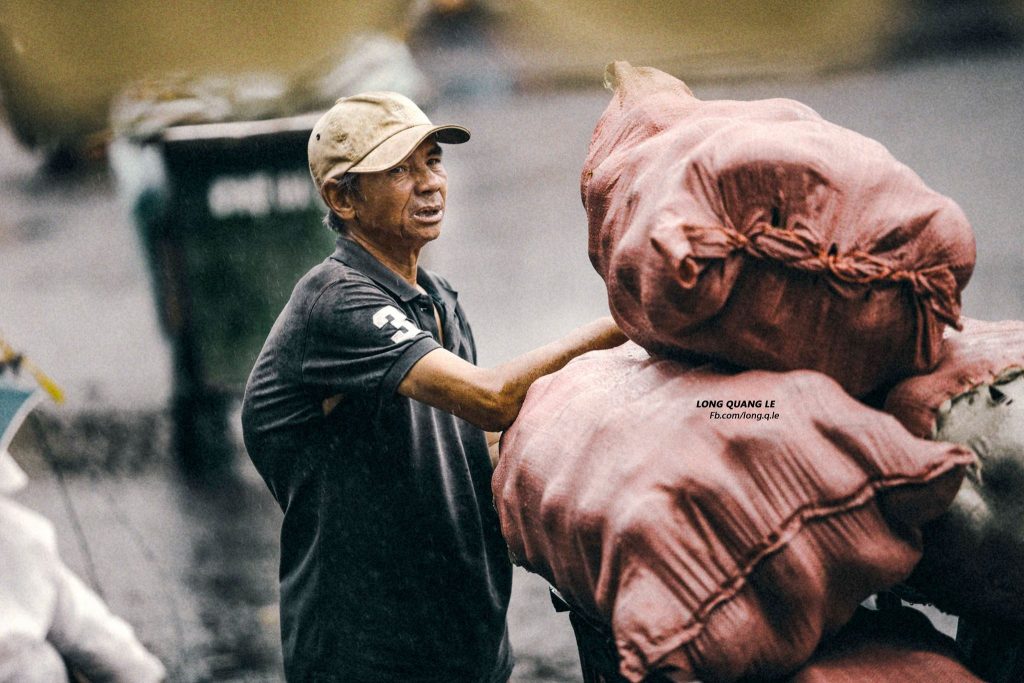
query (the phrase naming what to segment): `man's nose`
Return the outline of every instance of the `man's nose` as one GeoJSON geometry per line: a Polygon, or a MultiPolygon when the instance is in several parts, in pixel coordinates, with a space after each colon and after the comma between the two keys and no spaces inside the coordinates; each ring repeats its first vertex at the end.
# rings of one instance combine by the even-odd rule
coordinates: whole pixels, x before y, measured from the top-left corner
{"type": "Polygon", "coordinates": [[[425,166],[416,170],[416,187],[419,192],[426,194],[431,194],[438,191],[443,185],[445,181],[443,176],[430,167],[425,166]]]}

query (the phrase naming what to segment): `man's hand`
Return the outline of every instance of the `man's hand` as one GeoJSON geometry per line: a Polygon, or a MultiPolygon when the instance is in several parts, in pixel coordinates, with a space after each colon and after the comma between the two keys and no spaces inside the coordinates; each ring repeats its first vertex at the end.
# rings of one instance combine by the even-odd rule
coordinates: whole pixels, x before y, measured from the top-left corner
{"type": "Polygon", "coordinates": [[[488,446],[488,449],[492,466],[492,469],[496,468],[500,456],[499,447],[502,434],[501,432],[486,432],[485,434],[488,446]]]}
{"type": "Polygon", "coordinates": [[[609,316],[579,328],[563,338],[515,358],[495,368],[480,368],[443,349],[437,349],[427,354],[412,367],[398,387],[398,393],[452,413],[487,431],[503,432],[516,418],[529,387],[538,378],[561,368],[575,357],[591,350],[612,348],[627,341],[625,336],[609,316]]]}

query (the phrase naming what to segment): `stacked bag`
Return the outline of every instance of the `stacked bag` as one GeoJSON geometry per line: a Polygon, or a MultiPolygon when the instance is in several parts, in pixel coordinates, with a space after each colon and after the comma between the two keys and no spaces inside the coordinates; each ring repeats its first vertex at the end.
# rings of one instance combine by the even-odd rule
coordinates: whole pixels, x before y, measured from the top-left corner
{"type": "Polygon", "coordinates": [[[939,360],[945,327],[959,327],[960,295],[974,264],[973,233],[958,206],[930,189],[879,144],[834,125],[796,101],[701,102],[682,82],[656,70],[615,63],[607,74],[615,95],[594,132],[580,184],[589,223],[591,261],[606,282],[612,313],[633,342],[617,349],[591,353],[533,384],[517,421],[506,433],[492,487],[505,539],[516,562],[548,579],[578,611],[611,628],[625,679],[638,682],[654,672],[670,680],[728,681],[789,675],[806,663],[822,640],[839,631],[867,596],[905,580],[922,556],[922,527],[940,518],[957,495],[965,470],[976,458],[969,448],[909,433],[896,419],[853,398],[886,389],[907,376],[931,370],[939,360]]]}
{"type": "Polygon", "coordinates": [[[966,660],[989,682],[1024,680],[1024,498],[1024,359],[1024,321],[1005,321],[994,323],[964,319],[962,332],[949,333],[944,341],[939,366],[931,373],[906,379],[888,393],[884,409],[897,417],[909,431],[921,437],[969,445],[977,457],[948,512],[924,527],[924,555],[907,582],[913,590],[941,608],[961,616],[957,639],[966,660]]]}
{"type": "Polygon", "coordinates": [[[859,397],[909,374],[928,371],[936,363],[944,326],[958,324],[961,291],[972,273],[975,256],[973,233],[956,203],[930,190],[912,170],[896,161],[881,144],[828,122],[803,104],[784,99],[744,102],[697,100],[682,82],[660,71],[615,63],[606,75],[615,95],[595,128],[582,174],[581,191],[589,222],[591,261],[606,283],[611,311],[629,337],[651,351],[666,354],[695,353],[747,367],[776,370],[815,369],[835,378],[850,394],[859,397]]]}
{"type": "Polygon", "coordinates": [[[968,444],[978,456],[952,506],[942,517],[926,527],[926,552],[909,582],[942,608],[958,614],[1024,623],[1024,499],[1020,494],[1024,487],[1024,321],[987,322],[965,319],[962,331],[947,335],[939,365],[932,373],[906,379],[895,387],[886,398],[885,410],[896,416],[911,433],[925,438],[968,444]]]}
{"type": "Polygon", "coordinates": [[[939,516],[953,499],[971,454],[961,447],[914,438],[891,417],[858,403],[823,373],[810,372],[733,371],[654,358],[632,343],[615,350],[588,354],[534,384],[517,421],[505,435],[493,485],[504,535],[517,562],[548,579],[573,606],[611,626],[622,661],[622,675],[635,682],[656,670],[677,680],[731,681],[750,676],[779,677],[809,658],[824,634],[838,630],[866,597],[907,577],[921,555],[920,525],[939,516]],[[698,399],[727,400],[749,396],[777,406],[778,419],[709,419],[709,409],[695,407],[698,399]]]}

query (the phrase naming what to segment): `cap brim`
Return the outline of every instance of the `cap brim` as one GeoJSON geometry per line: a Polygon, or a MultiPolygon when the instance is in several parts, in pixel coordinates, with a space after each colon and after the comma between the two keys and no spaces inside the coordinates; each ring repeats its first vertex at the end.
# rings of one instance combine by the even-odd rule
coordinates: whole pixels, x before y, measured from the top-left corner
{"type": "Polygon", "coordinates": [[[413,126],[397,133],[384,141],[372,150],[359,161],[347,169],[348,172],[359,173],[369,173],[385,171],[402,162],[429,136],[436,134],[439,142],[449,144],[460,144],[470,140],[470,132],[464,127],[453,125],[442,125],[422,124],[413,126]]]}

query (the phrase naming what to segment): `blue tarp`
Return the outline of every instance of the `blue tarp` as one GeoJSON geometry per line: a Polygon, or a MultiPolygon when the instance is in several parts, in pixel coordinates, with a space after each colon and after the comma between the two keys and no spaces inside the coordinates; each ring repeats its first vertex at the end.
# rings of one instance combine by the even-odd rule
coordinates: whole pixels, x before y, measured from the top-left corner
{"type": "Polygon", "coordinates": [[[4,376],[0,375],[0,453],[5,451],[24,419],[44,395],[38,388],[26,388],[13,382],[4,376]]]}

